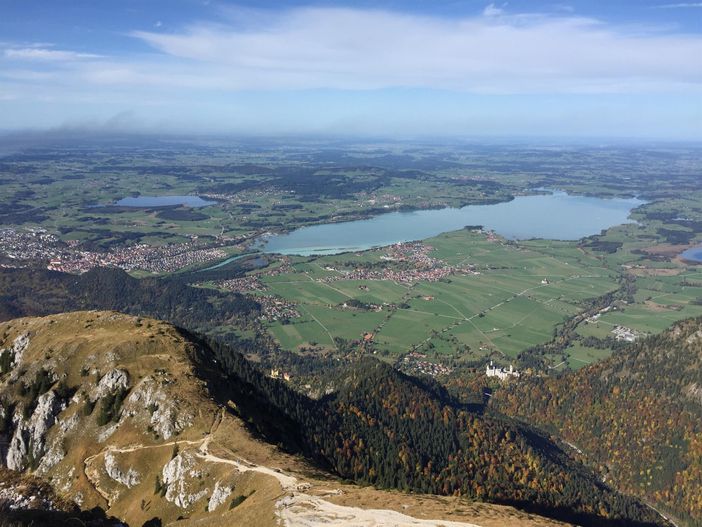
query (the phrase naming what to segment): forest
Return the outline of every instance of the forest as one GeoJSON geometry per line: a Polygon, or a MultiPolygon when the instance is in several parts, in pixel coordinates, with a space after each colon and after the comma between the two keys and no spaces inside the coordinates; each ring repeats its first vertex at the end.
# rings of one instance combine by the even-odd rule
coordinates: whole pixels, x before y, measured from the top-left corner
{"type": "MultiPolygon", "coordinates": [[[[657,517],[636,501],[615,492],[609,486],[644,497],[685,518],[699,520],[702,473],[700,431],[700,331],[701,321],[680,324],[673,332],[650,338],[632,347],[618,346],[613,358],[571,374],[546,379],[536,378],[494,392],[494,402],[487,410],[480,404],[462,404],[436,382],[407,376],[369,357],[355,364],[317,358],[308,365],[303,357],[295,361],[297,367],[328,370],[325,381],[336,388],[332,394],[313,401],[281,381],[268,378],[243,356],[271,350],[275,344],[260,334],[244,339],[234,332],[208,336],[201,348],[213,354],[226,374],[210,371],[206,374],[221,399],[239,401],[239,409],[259,434],[291,451],[301,452],[345,479],[380,487],[461,496],[511,505],[582,524],[603,525],[603,518],[615,525],[627,518],[655,524],[657,517]],[[593,472],[571,459],[547,435],[496,412],[522,419],[563,437],[587,453],[593,472]],[[607,476],[603,485],[597,475],[607,476]],[[233,376],[246,382],[232,382],[233,376]]],[[[259,317],[259,304],[242,295],[192,287],[175,280],[136,279],[117,269],[98,269],[80,276],[32,269],[5,269],[0,272],[1,317],[5,319],[82,309],[111,309],[168,320],[193,332],[227,324],[246,328],[259,317]]]]}
{"type": "Polygon", "coordinates": [[[338,390],[318,400],[311,399],[292,390],[282,381],[269,378],[252,366],[240,353],[216,341],[200,340],[196,350],[201,376],[208,379],[211,391],[221,402],[234,401],[241,417],[248,422],[255,433],[289,451],[303,453],[323,468],[356,483],[408,491],[460,496],[496,503],[513,505],[525,510],[587,526],[666,525],[661,517],[636,499],[620,494],[598,480],[593,472],[571,459],[546,436],[534,429],[493,413],[484,414],[476,407],[460,404],[436,383],[407,376],[374,359],[363,359],[337,376],[338,390]]]}
{"type": "Polygon", "coordinates": [[[0,269],[0,321],[23,316],[39,316],[54,313],[89,309],[114,310],[139,316],[147,316],[163,320],[192,329],[204,328],[233,323],[242,324],[256,319],[260,312],[259,304],[243,295],[192,287],[175,280],[161,280],[153,278],[138,279],[117,268],[96,268],[82,275],[77,275],[38,269],[0,269]]]}
{"type": "Polygon", "coordinates": [[[665,510],[695,526],[702,525],[702,363],[702,318],[679,323],[663,334],[652,336],[638,343],[620,348],[611,358],[574,372],[550,378],[529,379],[496,392],[490,405],[505,413],[554,431],[581,450],[606,480],[625,492],[641,496],[665,510]]]}

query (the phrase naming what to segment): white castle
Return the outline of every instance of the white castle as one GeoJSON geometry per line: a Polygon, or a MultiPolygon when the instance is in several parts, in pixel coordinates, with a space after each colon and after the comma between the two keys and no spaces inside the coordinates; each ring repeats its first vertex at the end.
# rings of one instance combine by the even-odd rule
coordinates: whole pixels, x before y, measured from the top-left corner
{"type": "Polygon", "coordinates": [[[486,366],[486,377],[497,377],[502,380],[504,380],[510,377],[514,377],[519,378],[521,374],[519,371],[513,369],[513,367],[511,364],[508,370],[501,367],[494,366],[492,361],[490,361],[490,364],[486,366]]]}

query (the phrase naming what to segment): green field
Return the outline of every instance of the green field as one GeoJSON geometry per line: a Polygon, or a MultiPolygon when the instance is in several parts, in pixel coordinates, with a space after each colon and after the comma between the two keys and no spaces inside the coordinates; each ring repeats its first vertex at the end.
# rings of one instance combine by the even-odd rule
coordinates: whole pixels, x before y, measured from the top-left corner
{"type": "Polygon", "coordinates": [[[612,228],[603,238],[621,243],[617,251],[601,252],[587,248],[586,243],[539,240],[513,242],[464,229],[423,241],[430,248],[428,254],[442,265],[473,272],[456,271],[439,280],[422,279],[400,282],[377,277],[347,279],[347,273],[362,268],[370,270],[412,268],[414,264],[388,264],[389,249],[382,248],[358,253],[316,257],[291,257],[291,272],[268,275],[265,269],[258,272],[268,294],[283,298],[297,305],[300,318],[268,321],[265,327],[283,348],[293,350],[312,347],[333,352],[338,348],[335,338],[361,342],[365,334],[373,334],[371,351],[389,360],[416,351],[431,360],[457,365],[482,363],[489,357],[504,363],[515,362],[521,352],[549,342],[564,322],[586,311],[593,300],[619,289],[623,269],[635,276],[633,303],[618,300],[609,311],[601,313],[596,322],[581,321],[560,353],[548,353],[545,357],[552,367],[577,369],[611,354],[612,330],[622,325],[641,335],[659,332],[682,318],[702,315],[702,306],[696,304],[702,296],[702,288],[688,285],[697,281],[702,285],[702,266],[685,267],[679,262],[662,262],[640,252],[650,245],[650,226],[630,225],[612,228]],[[367,309],[344,305],[352,299],[368,305],[367,309]]]}
{"type": "MultiPolygon", "coordinates": [[[[280,144],[150,141],[146,139],[119,147],[86,141],[71,148],[28,149],[5,158],[0,173],[0,226],[24,231],[42,227],[76,249],[104,253],[143,244],[151,246],[187,243],[200,248],[219,248],[226,254],[251,253],[250,241],[261,233],[286,231],[299,227],[375,216],[384,212],[503,202],[545,188],[601,197],[639,197],[648,202],[631,213],[637,223],[616,226],[579,242],[545,240],[507,241],[463,229],[427,240],[431,257],[453,272],[409,280],[387,278],[381,273],[422,269],[416,261],[388,261],[388,248],[326,257],[266,257],[263,269],[239,268],[235,262],[205,276],[187,270],[212,266],[213,260],[197,261],[178,269],[178,279],[199,286],[216,287],[242,272],[257,275],[265,291],[251,290],[294,305],[299,316],[283,318],[271,314],[246,331],[267,332],[286,350],[314,347],[331,352],[350,348],[336,340],[358,341],[371,332],[374,338],[362,348],[393,361],[412,350],[449,364],[478,364],[488,356],[507,364],[525,350],[551,342],[558,344],[539,351],[552,366],[576,368],[608,353],[613,328],[621,324],[642,335],[661,331],[677,320],[702,314],[702,268],[678,261],[674,255],[702,240],[702,196],[699,147],[685,145],[592,148],[587,146],[536,150],[531,146],[451,145],[402,143],[280,144]],[[203,208],[130,208],[110,206],[118,199],[132,195],[153,196],[196,194],[218,202],[203,208]],[[612,303],[593,325],[579,319],[595,300],[612,303]],[[616,290],[616,301],[606,296],[616,290]]],[[[0,251],[0,264],[16,265],[0,251]]],[[[145,276],[145,269],[135,268],[134,276],[145,276]]]]}
{"type": "Polygon", "coordinates": [[[602,266],[602,261],[577,247],[575,243],[535,241],[516,243],[490,239],[484,234],[463,230],[445,234],[425,241],[432,248],[430,256],[452,266],[472,266],[473,273],[456,272],[438,281],[422,280],[404,283],[383,279],[344,279],[345,272],[363,264],[379,264],[386,250],[380,249],[359,253],[292,260],[292,272],[267,276],[265,270],[258,272],[268,293],[296,303],[301,317],[283,321],[273,321],[267,324],[268,330],[284,348],[293,350],[311,346],[332,350],[336,348],[334,339],[361,340],[364,334],[373,333],[373,351],[391,357],[414,350],[439,359],[468,362],[479,360],[490,354],[510,360],[523,350],[548,341],[557,325],[582,310],[584,301],[617,289],[617,273],[602,266]],[[369,310],[343,307],[351,299],[375,306],[369,310]]]}

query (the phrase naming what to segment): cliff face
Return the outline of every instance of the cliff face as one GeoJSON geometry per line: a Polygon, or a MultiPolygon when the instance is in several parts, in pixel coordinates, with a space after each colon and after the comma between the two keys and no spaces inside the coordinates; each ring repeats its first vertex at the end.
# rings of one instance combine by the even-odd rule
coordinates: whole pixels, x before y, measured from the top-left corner
{"type": "MultiPolygon", "coordinates": [[[[301,460],[253,438],[236,414],[236,402],[220,407],[212,398],[192,361],[198,346],[166,323],[109,312],[78,312],[39,318],[18,319],[0,324],[0,466],[0,480],[11,474],[32,474],[48,484],[62,503],[75,504],[84,509],[98,507],[134,526],[158,518],[164,525],[179,519],[178,525],[327,525],[376,525],[469,526],[478,523],[486,527],[510,521],[515,525],[559,525],[554,521],[528,516],[506,507],[469,504],[455,498],[420,497],[360,488],[309,475],[320,473],[301,460]],[[460,506],[464,513],[450,513],[460,506]]],[[[21,510],[25,495],[12,497],[21,510]]]]}
{"type": "Polygon", "coordinates": [[[43,527],[54,527],[58,525],[80,524],[89,527],[125,527],[124,523],[115,518],[109,518],[101,510],[82,511],[72,502],[61,497],[45,482],[39,478],[6,469],[0,467],[0,527],[18,527],[22,526],[43,527]]]}

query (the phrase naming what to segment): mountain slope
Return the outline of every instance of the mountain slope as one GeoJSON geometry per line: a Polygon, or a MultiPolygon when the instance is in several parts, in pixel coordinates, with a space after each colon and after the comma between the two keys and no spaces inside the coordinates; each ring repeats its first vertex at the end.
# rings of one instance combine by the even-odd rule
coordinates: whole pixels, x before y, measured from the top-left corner
{"type": "Polygon", "coordinates": [[[77,505],[73,502],[57,495],[52,487],[39,478],[19,473],[0,467],[0,527],[18,527],[22,526],[41,527],[54,527],[58,525],[78,524],[88,527],[122,527],[123,523],[115,518],[108,518],[101,509],[95,509],[88,511],[80,511],[77,505]]]}
{"type": "MultiPolygon", "coordinates": [[[[30,473],[50,483],[60,499],[78,502],[84,510],[99,507],[134,526],[166,524],[209,526],[338,525],[344,526],[389,525],[488,527],[509,524],[528,527],[557,526],[559,522],[528,515],[508,507],[472,503],[456,497],[419,496],[352,486],[330,477],[301,458],[255,438],[249,429],[275,430],[277,413],[260,408],[248,424],[235,415],[253,407],[243,393],[251,393],[254,402],[264,395],[250,392],[254,385],[242,377],[227,376],[229,389],[238,387],[235,400],[219,399],[221,393],[211,391],[199,374],[214,375],[221,371],[212,350],[165,323],[109,312],[76,312],[41,318],[18,319],[0,324],[0,460],[17,472],[30,473]]],[[[288,389],[282,383],[259,377],[257,383],[273,382],[284,393],[288,389]]],[[[0,478],[9,479],[13,473],[0,471],[0,478]]]]}
{"type": "Polygon", "coordinates": [[[691,525],[702,525],[702,319],[680,322],[666,333],[648,338],[618,352],[609,359],[557,378],[528,380],[499,391],[491,402],[505,412],[552,429],[585,453],[618,488],[643,496],[686,520],[691,525]]]}
{"type": "Polygon", "coordinates": [[[38,316],[84,309],[114,310],[139,316],[148,316],[193,329],[231,324],[257,318],[260,314],[260,306],[254,301],[238,293],[228,293],[207,289],[192,287],[173,279],[151,278],[136,279],[118,268],[96,268],[81,275],[76,275],[42,269],[20,268],[0,268],[0,321],[23,316],[38,316]]]}
{"type": "Polygon", "coordinates": [[[219,398],[243,401],[237,409],[244,418],[254,423],[262,436],[302,452],[319,464],[350,480],[380,487],[467,497],[497,503],[509,504],[544,515],[584,525],[651,525],[664,522],[654,511],[637,501],[612,490],[581,465],[575,462],[539,432],[496,415],[481,415],[451,400],[441,388],[404,375],[377,361],[364,360],[349,371],[340,390],[318,401],[311,400],[288,389],[284,383],[264,377],[239,355],[215,342],[199,348],[212,356],[208,362],[206,354],[201,363],[208,364],[214,359],[217,366],[207,376],[212,391],[219,398]],[[262,413],[271,417],[269,423],[260,419],[262,413]]]}

